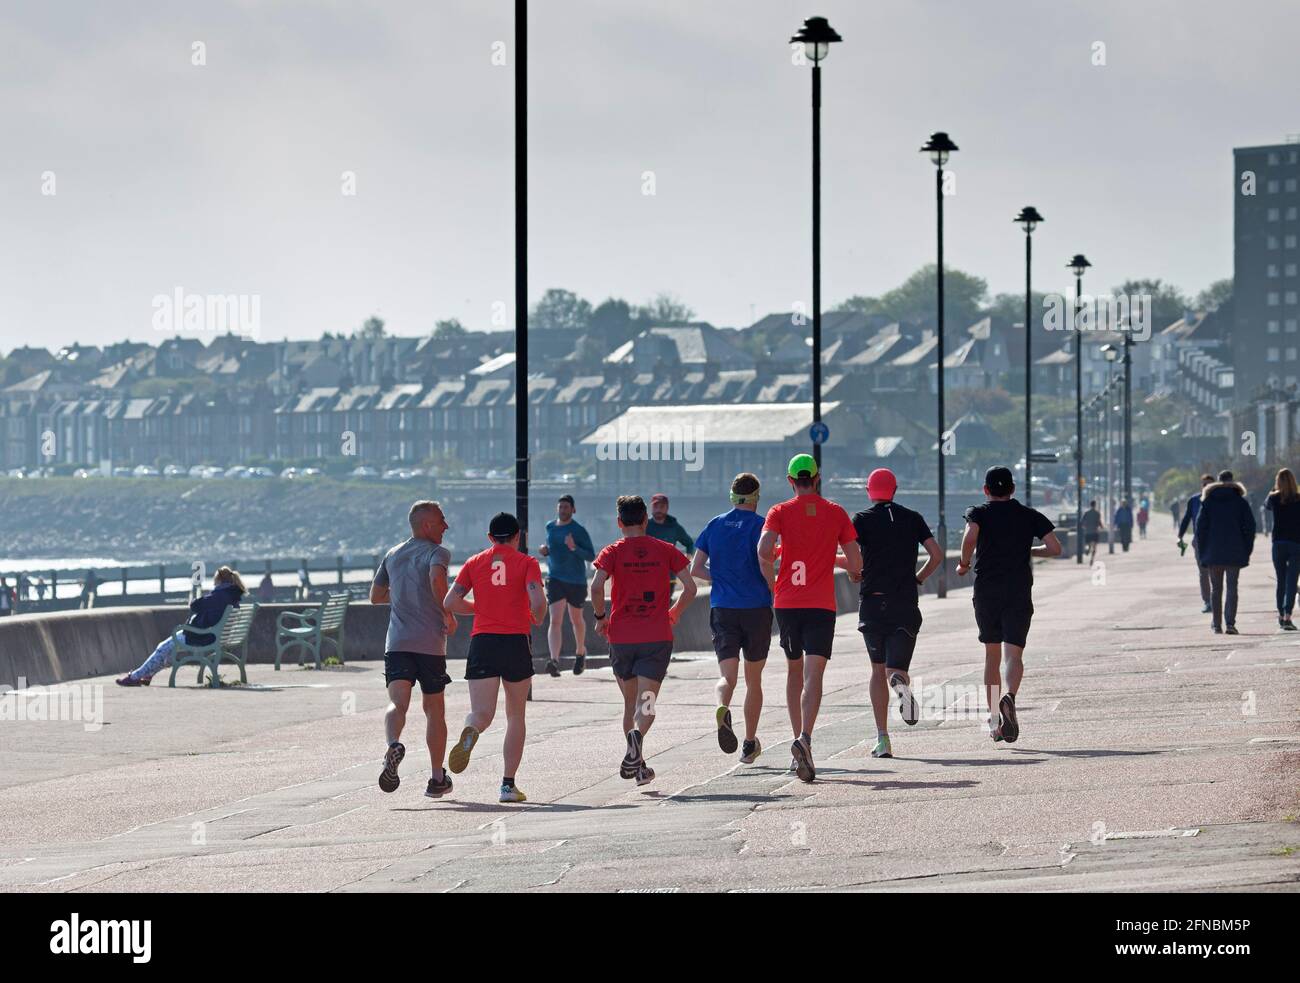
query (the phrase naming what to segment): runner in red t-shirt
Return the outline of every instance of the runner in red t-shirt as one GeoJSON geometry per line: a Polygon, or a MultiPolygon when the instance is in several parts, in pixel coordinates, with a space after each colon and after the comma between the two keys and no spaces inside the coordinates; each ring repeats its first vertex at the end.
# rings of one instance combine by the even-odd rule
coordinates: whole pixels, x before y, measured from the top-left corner
{"type": "Polygon", "coordinates": [[[842,550],[850,578],[856,582],[861,576],[861,555],[852,523],[844,509],[819,495],[820,475],[814,457],[803,453],[791,459],[787,477],[796,496],[769,509],[758,546],[760,563],[772,589],[781,642],[787,658],[787,704],[795,739],[792,745],[793,763],[802,782],[813,782],[815,775],[811,749],[811,737],[821,700],[823,676],[832,651],[836,614],[834,578],[837,550],[842,550]],[[778,539],[782,551],[779,577],[773,570],[778,539]]]}
{"type": "Polygon", "coordinates": [[[624,698],[623,729],[628,747],[620,768],[621,778],[635,778],[637,785],[647,784],[656,774],[644,761],[642,742],[654,719],[655,701],[669,664],[673,642],[673,626],[698,592],[694,581],[686,571],[689,560],[675,546],[646,535],[647,508],[640,496],[621,496],[617,502],[619,526],[624,536],[603,549],[594,560],[595,575],[590,588],[596,631],[609,640],[612,668],[624,698]],[[674,577],[682,584],[682,592],[670,607],[671,582],[674,577]],[[605,603],[605,581],[613,580],[612,604],[607,613],[605,603]]]}
{"type": "Polygon", "coordinates": [[[525,710],[532,677],[531,627],[545,618],[546,602],[538,560],[519,551],[520,527],[515,516],[499,512],[490,522],[488,536],[490,547],[467,560],[443,601],[446,611],[474,616],[466,670],[471,706],[460,738],[449,754],[448,768],[458,774],[467,767],[473,747],[494,718],[500,685],[504,683],[507,724],[503,747],[504,769],[499,801],[522,802],[527,798],[514,782],[525,743],[525,710]],[[466,598],[473,591],[474,601],[466,598]]]}

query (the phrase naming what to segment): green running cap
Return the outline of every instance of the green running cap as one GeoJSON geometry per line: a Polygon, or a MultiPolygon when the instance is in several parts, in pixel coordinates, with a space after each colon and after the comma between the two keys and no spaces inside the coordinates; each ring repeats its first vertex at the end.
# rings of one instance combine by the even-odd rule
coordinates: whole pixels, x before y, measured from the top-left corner
{"type": "Polygon", "coordinates": [[[788,468],[788,475],[793,478],[806,477],[815,477],[819,471],[815,460],[810,454],[798,454],[790,460],[788,468]]]}

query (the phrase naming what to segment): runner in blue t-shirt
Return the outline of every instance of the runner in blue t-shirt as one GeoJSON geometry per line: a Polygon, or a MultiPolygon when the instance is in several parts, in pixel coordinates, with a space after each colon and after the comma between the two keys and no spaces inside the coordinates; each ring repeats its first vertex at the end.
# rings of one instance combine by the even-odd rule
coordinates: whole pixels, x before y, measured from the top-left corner
{"type": "Polygon", "coordinates": [[[735,508],[710,520],[696,540],[691,575],[711,583],[711,631],[720,671],[716,717],[719,744],[724,753],[734,753],[738,747],[729,707],[737,682],[739,658],[743,650],[747,691],[744,705],[745,733],[740,762],[753,763],[762,751],[756,733],[762,706],[762,674],[770,646],[773,618],[771,593],[758,561],[757,547],[765,520],[757,513],[759,482],[755,475],[743,472],[732,481],[730,498],[735,508]]]}

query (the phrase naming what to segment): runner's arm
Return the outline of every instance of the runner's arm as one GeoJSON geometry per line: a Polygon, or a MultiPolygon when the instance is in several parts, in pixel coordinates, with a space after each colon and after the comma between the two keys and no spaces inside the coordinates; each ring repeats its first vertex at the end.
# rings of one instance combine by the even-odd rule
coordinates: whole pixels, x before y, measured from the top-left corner
{"type": "Polygon", "coordinates": [[[584,528],[579,534],[574,537],[576,547],[575,552],[586,562],[594,561],[596,555],[593,544],[587,531],[584,528]]]}
{"type": "Polygon", "coordinates": [[[529,581],[526,586],[531,615],[533,624],[540,625],[545,618],[547,607],[545,594],[541,581],[529,581]]]}
{"type": "Polygon", "coordinates": [[[455,614],[474,615],[474,604],[466,596],[469,590],[458,582],[452,585],[445,595],[443,602],[444,610],[455,614]]]}
{"type": "Polygon", "coordinates": [[[382,604],[390,602],[390,584],[385,564],[381,562],[373,580],[370,590],[369,599],[372,604],[382,604]]]}
{"type": "Polygon", "coordinates": [[[682,587],[682,591],[673,605],[669,613],[672,624],[676,625],[681,614],[696,596],[698,589],[687,568],[684,567],[675,574],[682,587]]]}
{"type": "Polygon", "coordinates": [[[935,539],[931,536],[921,544],[927,553],[928,559],[916,575],[917,582],[923,582],[944,562],[944,552],[935,539]]]}
{"type": "Polygon", "coordinates": [[[701,548],[697,548],[692,558],[690,569],[690,576],[695,579],[707,582],[711,582],[711,576],[707,565],[708,561],[708,554],[701,548]]]}
{"type": "Polygon", "coordinates": [[[846,569],[851,580],[855,582],[860,581],[862,572],[862,557],[860,545],[855,539],[840,545],[846,561],[846,569]]]}
{"type": "Polygon", "coordinates": [[[676,533],[676,542],[683,544],[686,555],[690,556],[695,548],[695,542],[686,532],[684,528],[678,522],[676,533]]]}
{"type": "Polygon", "coordinates": [[[779,534],[772,530],[764,530],[761,535],[757,549],[760,565],[763,575],[767,582],[770,590],[775,591],[776,580],[775,567],[775,551],[779,534]]]}
{"type": "Polygon", "coordinates": [[[606,572],[597,568],[590,587],[593,615],[599,622],[605,614],[605,584],[608,578],[606,572]]]}
{"type": "Polygon", "coordinates": [[[959,560],[956,571],[959,576],[964,576],[970,567],[971,559],[976,548],[979,532],[979,527],[977,523],[967,521],[961,545],[959,560]]]}
{"type": "MultiPolygon", "coordinates": [[[[434,564],[430,569],[430,583],[434,598],[445,597],[449,589],[447,569],[440,564],[434,564]]],[[[457,626],[457,622],[452,612],[444,606],[444,624],[445,634],[449,636],[455,633],[457,626]]]]}
{"type": "Polygon", "coordinates": [[[1062,546],[1054,531],[1046,534],[1043,538],[1042,545],[1030,548],[1031,556],[1043,558],[1060,556],[1062,552],[1062,546]]]}

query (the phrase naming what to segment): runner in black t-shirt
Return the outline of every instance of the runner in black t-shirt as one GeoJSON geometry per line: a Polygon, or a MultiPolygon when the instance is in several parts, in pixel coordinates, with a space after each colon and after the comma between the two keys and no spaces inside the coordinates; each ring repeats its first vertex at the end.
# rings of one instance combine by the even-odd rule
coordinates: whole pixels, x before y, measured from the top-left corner
{"type": "Polygon", "coordinates": [[[989,501],[966,510],[966,525],[957,572],[962,577],[970,570],[972,553],[975,558],[974,605],[980,640],[985,646],[985,682],[988,692],[991,734],[994,740],[1016,741],[1019,730],[1014,699],[1024,673],[1022,657],[1032,616],[1032,557],[1055,557],[1063,552],[1052,523],[1043,514],[1012,499],[1015,487],[1010,469],[995,466],[986,472],[984,491],[989,501]],[[1001,665],[1005,648],[1007,691],[1001,695],[1001,665]],[[1041,539],[1044,545],[1034,546],[1034,539],[1041,539]],[[996,718],[992,711],[994,705],[999,709],[996,718]]]}
{"type": "Polygon", "coordinates": [[[865,486],[872,506],[852,517],[863,559],[860,593],[860,631],[863,635],[872,665],[870,692],[878,739],[871,756],[883,758],[893,757],[888,730],[889,688],[898,695],[900,714],[908,725],[914,725],[919,718],[919,707],[911,689],[908,672],[922,618],[918,602],[918,587],[943,562],[943,552],[921,515],[893,502],[898,483],[892,471],[883,468],[872,471],[865,486]],[[916,567],[918,544],[925,546],[929,558],[919,572],[916,567]]]}

